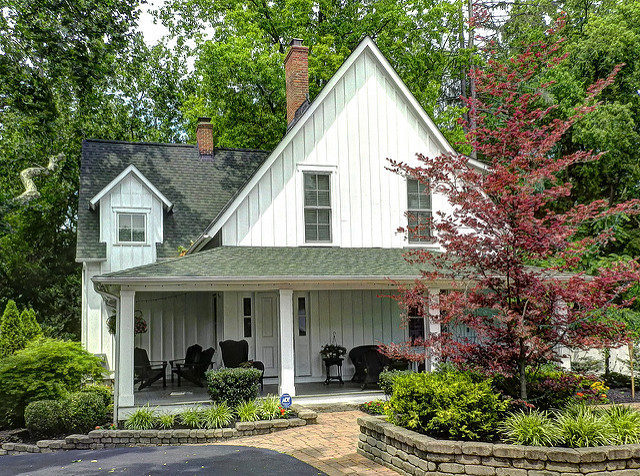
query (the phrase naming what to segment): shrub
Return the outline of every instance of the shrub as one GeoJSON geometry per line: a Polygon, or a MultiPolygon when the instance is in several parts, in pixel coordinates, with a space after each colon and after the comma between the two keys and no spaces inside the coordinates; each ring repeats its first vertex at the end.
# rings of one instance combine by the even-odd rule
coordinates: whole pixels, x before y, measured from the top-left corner
{"type": "Polygon", "coordinates": [[[24,416],[26,426],[33,435],[37,436],[48,437],[60,435],[64,432],[66,428],[64,414],[65,416],[64,407],[60,401],[54,400],[40,400],[29,403],[25,409],[24,416]]]}
{"type": "Polygon", "coordinates": [[[614,406],[609,409],[604,411],[604,418],[610,428],[611,434],[615,444],[636,444],[640,443],[640,412],[637,411],[627,406],[614,406]]]}
{"type": "Polygon", "coordinates": [[[213,402],[218,403],[226,401],[229,406],[234,407],[242,402],[256,399],[259,392],[259,381],[261,374],[259,370],[252,368],[228,368],[217,370],[211,370],[206,373],[209,393],[213,402]]]}
{"type": "Polygon", "coordinates": [[[561,413],[557,416],[557,424],[559,431],[559,435],[563,444],[570,447],[586,447],[608,445],[613,443],[614,439],[612,431],[605,418],[597,412],[583,405],[573,405],[568,407],[561,413]]]}
{"type": "Polygon", "coordinates": [[[157,415],[157,418],[156,422],[157,426],[161,429],[170,429],[174,427],[176,419],[175,414],[169,413],[162,413],[157,415]]]}
{"type": "Polygon", "coordinates": [[[233,421],[234,417],[233,412],[226,402],[222,402],[213,404],[202,412],[202,419],[206,428],[211,429],[219,429],[228,426],[233,421]]]}
{"type": "Polygon", "coordinates": [[[32,309],[24,309],[21,314],[20,317],[21,322],[25,339],[29,341],[42,336],[43,335],[42,330],[36,319],[36,312],[32,309]]]}
{"type": "Polygon", "coordinates": [[[237,405],[236,410],[236,414],[241,422],[246,422],[257,421],[259,418],[259,406],[256,400],[249,400],[241,403],[237,405]]]}
{"type": "MultiPolygon", "coordinates": [[[[602,377],[604,384],[611,388],[631,388],[631,380],[630,376],[617,372],[609,372],[609,374],[603,374],[602,377]]],[[[636,377],[634,378],[636,387],[640,388],[640,378],[636,377]]]]}
{"type": "Polygon", "coordinates": [[[395,377],[392,395],[388,403],[387,414],[391,422],[400,426],[424,433],[432,436],[468,440],[483,440],[492,439],[495,435],[498,422],[506,409],[507,403],[492,389],[490,380],[476,382],[469,374],[454,372],[444,372],[440,373],[412,373],[395,377]]]}
{"type": "Polygon", "coordinates": [[[199,408],[188,408],[180,413],[180,420],[182,424],[190,428],[202,428],[204,425],[202,410],[199,408]]]}
{"type": "Polygon", "coordinates": [[[80,343],[41,338],[29,342],[25,348],[0,360],[0,424],[19,425],[23,424],[24,409],[28,403],[38,400],[59,400],[68,393],[78,391],[86,380],[101,380],[104,371],[99,358],[85,351],[80,343]]]}
{"type": "Polygon", "coordinates": [[[15,302],[13,300],[9,300],[6,306],[0,322],[0,357],[4,357],[24,348],[27,342],[19,312],[15,302]]]}
{"type": "Polygon", "coordinates": [[[380,387],[387,396],[391,395],[393,391],[393,384],[396,377],[413,373],[413,371],[409,370],[390,370],[381,372],[379,378],[378,383],[380,387]]]}
{"type": "Polygon", "coordinates": [[[156,410],[150,408],[148,405],[135,409],[127,419],[124,424],[125,429],[134,430],[144,430],[153,429],[157,422],[156,410]]]}
{"type": "Polygon", "coordinates": [[[85,393],[91,393],[97,395],[103,402],[106,407],[113,405],[113,390],[110,386],[101,384],[91,384],[83,386],[80,390],[80,392],[85,393]]]}
{"type": "Polygon", "coordinates": [[[522,411],[509,415],[500,426],[500,430],[507,442],[520,445],[541,446],[554,446],[560,439],[559,429],[555,423],[546,412],[534,411],[529,412],[522,411]]]}
{"type": "Polygon", "coordinates": [[[281,414],[280,409],[280,405],[278,397],[269,395],[258,402],[258,409],[259,417],[264,420],[271,420],[279,418],[281,414]]]}
{"type": "Polygon", "coordinates": [[[108,417],[107,406],[102,395],[94,392],[76,392],[71,394],[61,402],[65,408],[67,425],[66,430],[73,433],[85,433],[104,423],[108,417]]]}
{"type": "Polygon", "coordinates": [[[375,401],[366,402],[359,405],[359,409],[364,412],[373,415],[381,415],[385,413],[385,402],[381,400],[373,400],[375,401]]]}

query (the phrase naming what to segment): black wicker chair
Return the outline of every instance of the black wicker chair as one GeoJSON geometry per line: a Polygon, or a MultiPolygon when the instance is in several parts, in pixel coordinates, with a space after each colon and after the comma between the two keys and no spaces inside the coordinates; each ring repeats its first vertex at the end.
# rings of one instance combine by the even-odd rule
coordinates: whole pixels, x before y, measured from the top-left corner
{"type": "Polygon", "coordinates": [[[167,361],[150,361],[146,350],[141,348],[136,347],[134,350],[134,384],[140,383],[138,390],[146,388],[162,378],[163,388],[166,387],[166,373],[167,361]]]}
{"type": "Polygon", "coordinates": [[[349,351],[348,355],[355,368],[355,372],[351,380],[353,382],[360,383],[364,382],[366,375],[366,363],[364,358],[364,354],[369,350],[373,349],[377,349],[377,345],[363,345],[355,347],[349,351]]]}
{"type": "Polygon", "coordinates": [[[244,339],[239,341],[231,340],[227,340],[219,342],[223,363],[226,368],[235,368],[242,367],[244,364],[260,370],[261,374],[260,379],[261,391],[264,387],[263,381],[265,368],[263,363],[259,361],[248,361],[248,342],[244,339]]]}

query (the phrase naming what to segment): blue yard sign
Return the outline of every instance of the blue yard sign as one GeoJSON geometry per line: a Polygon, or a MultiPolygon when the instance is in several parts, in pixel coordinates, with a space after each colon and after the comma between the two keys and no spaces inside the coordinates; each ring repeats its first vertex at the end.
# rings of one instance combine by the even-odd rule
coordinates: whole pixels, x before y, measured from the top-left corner
{"type": "Polygon", "coordinates": [[[280,401],[281,406],[285,408],[289,408],[291,406],[292,402],[292,397],[288,394],[286,393],[282,395],[281,394],[280,401]]]}

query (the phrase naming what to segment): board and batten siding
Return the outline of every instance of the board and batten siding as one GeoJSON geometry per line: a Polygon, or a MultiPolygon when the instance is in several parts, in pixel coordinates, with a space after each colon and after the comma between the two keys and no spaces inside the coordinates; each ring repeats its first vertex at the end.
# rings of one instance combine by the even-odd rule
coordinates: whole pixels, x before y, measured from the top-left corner
{"type": "Polygon", "coordinates": [[[100,201],[100,241],[106,243],[107,260],[102,270],[103,273],[112,272],[155,262],[156,258],[156,244],[163,241],[163,210],[161,201],[133,174],[129,174],[106,195],[100,201]],[[117,244],[117,212],[140,213],[146,214],[146,242],[142,244],[117,244]]]}
{"type": "MultiPolygon", "coordinates": [[[[402,247],[407,245],[404,235],[396,229],[406,225],[407,194],[406,179],[386,169],[391,159],[418,165],[416,153],[433,156],[442,153],[431,133],[418,118],[397,86],[371,53],[365,52],[355,61],[300,130],[222,226],[222,245],[265,246],[304,246],[303,189],[303,171],[331,172],[331,190],[333,247],[402,247]]],[[[444,196],[436,195],[432,198],[434,210],[445,210],[451,206],[444,196]]]]}
{"type": "Polygon", "coordinates": [[[140,311],[147,324],[148,328],[146,333],[135,335],[135,346],[146,349],[150,360],[164,360],[183,359],[189,346],[199,344],[204,349],[211,347],[215,348],[214,360],[221,360],[218,354],[218,346],[216,340],[216,324],[215,293],[206,292],[172,293],[150,292],[138,292],[136,296],[135,310],[140,311]]]}

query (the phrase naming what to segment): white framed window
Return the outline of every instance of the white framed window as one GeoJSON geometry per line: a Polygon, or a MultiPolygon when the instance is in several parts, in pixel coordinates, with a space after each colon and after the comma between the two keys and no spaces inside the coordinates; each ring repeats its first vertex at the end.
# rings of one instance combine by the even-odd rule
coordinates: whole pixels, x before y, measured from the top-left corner
{"type": "Polygon", "coordinates": [[[332,233],[331,186],[331,173],[303,172],[304,196],[304,230],[305,242],[310,243],[330,243],[332,240],[332,233]]]}
{"type": "Polygon", "coordinates": [[[146,228],[147,218],[145,213],[129,213],[119,212],[117,215],[117,243],[146,243],[146,228]]]}
{"type": "Polygon", "coordinates": [[[410,243],[429,243],[433,241],[430,223],[432,215],[432,199],[430,190],[428,186],[415,179],[407,179],[408,226],[410,230],[408,239],[410,243]]]}
{"type": "Polygon", "coordinates": [[[251,297],[245,297],[242,299],[243,317],[243,338],[252,338],[252,327],[253,305],[251,297]]]}

